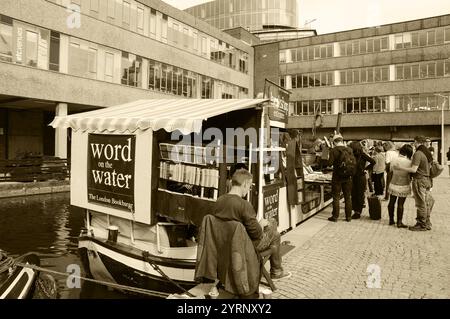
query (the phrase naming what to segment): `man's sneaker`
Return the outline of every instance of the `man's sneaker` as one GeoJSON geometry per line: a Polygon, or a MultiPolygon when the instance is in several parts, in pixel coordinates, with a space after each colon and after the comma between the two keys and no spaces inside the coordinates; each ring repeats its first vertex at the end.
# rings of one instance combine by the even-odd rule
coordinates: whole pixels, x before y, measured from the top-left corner
{"type": "Polygon", "coordinates": [[[274,281],[278,281],[278,280],[290,278],[292,274],[291,272],[287,272],[283,271],[282,273],[278,275],[272,274],[270,275],[272,280],[274,281]]]}
{"type": "Polygon", "coordinates": [[[412,226],[411,225],[408,229],[412,231],[426,231],[427,229],[426,227],[422,227],[422,226],[415,224],[417,225],[412,226]]]}
{"type": "Polygon", "coordinates": [[[329,217],[328,220],[329,221],[333,222],[337,222],[337,219],[333,217],[329,217]]]}
{"type": "Polygon", "coordinates": [[[352,217],[350,218],[355,219],[359,219],[361,216],[362,215],[358,213],[354,213],[352,217]]]}

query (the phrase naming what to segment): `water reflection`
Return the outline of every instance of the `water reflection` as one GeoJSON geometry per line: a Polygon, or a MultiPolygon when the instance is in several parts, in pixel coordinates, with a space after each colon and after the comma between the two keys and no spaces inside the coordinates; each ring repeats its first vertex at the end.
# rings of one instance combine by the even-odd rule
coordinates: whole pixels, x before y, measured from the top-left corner
{"type": "MultiPolygon", "coordinates": [[[[70,206],[70,193],[58,193],[54,194],[0,199],[0,248],[15,257],[31,251],[35,252],[41,257],[41,266],[55,271],[66,272],[68,265],[75,264],[79,265],[84,276],[84,272],[78,254],[77,247],[78,243],[77,238],[84,223],[84,215],[82,209],[70,206]]],[[[102,286],[82,281],[81,289],[69,289],[66,284],[66,278],[61,276],[53,275],[57,279],[60,298],[126,298],[126,296],[115,291],[111,291],[102,286]]]]}

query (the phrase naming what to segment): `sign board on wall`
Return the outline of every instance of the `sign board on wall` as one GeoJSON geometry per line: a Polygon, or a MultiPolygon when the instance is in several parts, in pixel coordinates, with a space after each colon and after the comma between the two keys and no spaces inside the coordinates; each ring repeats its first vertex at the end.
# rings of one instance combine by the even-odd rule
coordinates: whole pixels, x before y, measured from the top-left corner
{"type": "Polygon", "coordinates": [[[279,221],[279,189],[280,191],[279,185],[268,185],[263,187],[263,215],[265,219],[273,218],[277,220],[278,223],[279,221]]]}
{"type": "Polygon", "coordinates": [[[88,202],[108,206],[119,210],[134,211],[135,157],[135,135],[115,135],[89,134],[88,139],[87,192],[88,202]]]}

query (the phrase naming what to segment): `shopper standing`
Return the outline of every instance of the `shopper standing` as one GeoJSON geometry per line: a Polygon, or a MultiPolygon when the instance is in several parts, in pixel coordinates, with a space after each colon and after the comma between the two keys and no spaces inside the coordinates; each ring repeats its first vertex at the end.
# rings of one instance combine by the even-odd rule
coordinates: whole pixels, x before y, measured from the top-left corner
{"type": "Polygon", "coordinates": [[[385,157],[386,169],[386,180],[385,195],[384,200],[389,200],[389,193],[388,191],[390,182],[391,182],[393,172],[390,168],[390,164],[394,159],[398,157],[399,154],[395,147],[394,143],[390,141],[385,142],[385,149],[386,153],[385,157]]]}
{"type": "Polygon", "coordinates": [[[400,149],[398,157],[392,160],[390,169],[392,173],[392,179],[389,185],[390,200],[388,205],[389,219],[389,225],[395,225],[394,215],[395,205],[397,201],[397,228],[407,228],[407,226],[403,224],[402,220],[406,198],[411,194],[411,177],[409,172],[393,167],[396,166],[411,167],[411,158],[413,154],[413,149],[411,145],[405,144],[400,149]]]}
{"type": "Polygon", "coordinates": [[[412,158],[411,167],[402,167],[397,164],[393,167],[412,173],[413,178],[412,183],[412,190],[414,195],[416,208],[417,210],[416,225],[409,227],[410,230],[415,231],[422,231],[431,230],[430,214],[434,203],[434,200],[430,192],[431,184],[430,169],[430,165],[433,159],[431,154],[425,145],[427,139],[423,136],[417,136],[414,143],[416,150],[412,158]]]}
{"type": "Polygon", "coordinates": [[[352,205],[351,197],[352,187],[352,176],[356,169],[356,161],[353,154],[352,149],[344,145],[343,138],[341,134],[336,134],[333,138],[334,148],[330,151],[329,166],[333,165],[332,183],[333,208],[332,215],[328,220],[333,222],[337,222],[339,216],[340,204],[340,195],[342,190],[345,202],[345,214],[347,223],[351,221],[352,205]],[[353,173],[349,172],[353,169],[353,173]]]}
{"type": "Polygon", "coordinates": [[[376,163],[375,164],[373,168],[373,178],[375,195],[378,196],[382,196],[383,194],[384,189],[383,184],[385,168],[385,156],[383,152],[383,148],[381,146],[377,146],[374,150],[374,155],[373,157],[376,163]]]}
{"type": "Polygon", "coordinates": [[[350,147],[352,150],[356,160],[356,170],[355,174],[352,179],[352,208],[354,212],[352,219],[358,219],[360,218],[365,201],[365,194],[367,187],[366,170],[371,170],[376,161],[364,152],[360,142],[355,142],[350,143],[350,147]],[[369,165],[366,163],[369,162],[369,165]]]}

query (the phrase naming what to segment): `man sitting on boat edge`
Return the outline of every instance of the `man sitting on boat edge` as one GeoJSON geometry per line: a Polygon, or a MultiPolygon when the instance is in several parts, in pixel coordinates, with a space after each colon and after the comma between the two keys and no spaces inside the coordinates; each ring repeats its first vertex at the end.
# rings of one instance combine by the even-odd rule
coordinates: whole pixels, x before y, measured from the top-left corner
{"type": "MultiPolygon", "coordinates": [[[[243,199],[251,189],[253,176],[250,172],[245,169],[239,169],[232,175],[232,186],[230,192],[219,197],[215,205],[213,215],[222,221],[236,221],[243,224],[254,246],[257,251],[263,251],[271,248],[272,253],[270,257],[270,275],[273,280],[277,280],[290,277],[292,273],[283,271],[280,249],[281,236],[277,230],[277,225],[275,220],[262,219],[259,223],[256,218],[256,213],[252,205],[247,201],[243,199]]],[[[196,275],[201,275],[201,268],[196,275]]]]}

